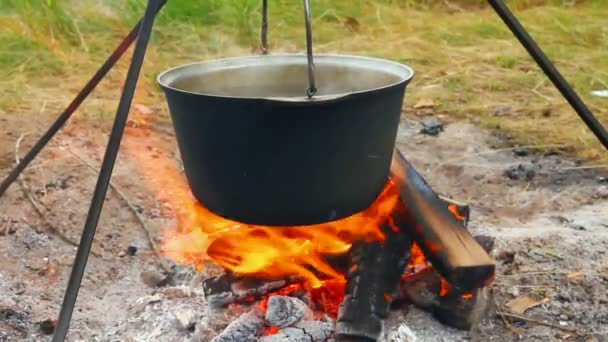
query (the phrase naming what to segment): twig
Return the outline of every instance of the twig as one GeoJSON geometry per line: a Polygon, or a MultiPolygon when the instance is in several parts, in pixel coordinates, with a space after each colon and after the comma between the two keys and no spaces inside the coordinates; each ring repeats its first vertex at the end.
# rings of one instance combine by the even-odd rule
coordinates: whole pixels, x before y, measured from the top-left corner
{"type": "Polygon", "coordinates": [[[504,312],[501,313],[506,317],[508,317],[518,319],[524,321],[538,324],[546,326],[564,331],[575,334],[575,335],[580,336],[585,336],[579,333],[578,333],[576,329],[574,328],[564,327],[554,323],[533,318],[521,315],[520,315],[504,312]]]}
{"type": "MultiPolygon", "coordinates": [[[[163,259],[157,244],[154,240],[151,233],[144,220],[139,213],[135,207],[125,194],[110,180],[110,186],[113,191],[118,195],[127,206],[134,215],[137,220],[142,228],[146,236],[150,246],[153,252],[156,257],[160,267],[168,273],[172,272],[171,268],[165,263],[163,259]]],[[[85,165],[90,169],[96,173],[99,173],[99,169],[86,160],[84,159],[74,152],[68,147],[62,144],[61,147],[71,154],[75,158],[85,165]]]]}
{"type": "Polygon", "coordinates": [[[515,334],[519,334],[519,330],[512,326],[505,316],[504,312],[501,309],[496,298],[496,297],[493,298],[494,302],[496,311],[503,323],[511,332],[515,334]]]}
{"type": "MultiPolygon", "coordinates": [[[[66,235],[58,229],[50,222],[46,216],[45,211],[49,210],[45,208],[47,210],[42,210],[38,205],[44,206],[44,205],[37,203],[31,194],[29,187],[21,174],[18,178],[19,184],[25,196],[29,201],[34,209],[43,221],[49,230],[63,241],[73,246],[78,247],[79,243],[73,240],[66,235]]],[[[15,160],[17,164],[20,162],[19,152],[21,143],[25,136],[26,136],[30,133],[23,133],[18,139],[15,146],[15,160]]],[[[101,256],[97,253],[91,250],[91,254],[97,257],[101,256]]]]}

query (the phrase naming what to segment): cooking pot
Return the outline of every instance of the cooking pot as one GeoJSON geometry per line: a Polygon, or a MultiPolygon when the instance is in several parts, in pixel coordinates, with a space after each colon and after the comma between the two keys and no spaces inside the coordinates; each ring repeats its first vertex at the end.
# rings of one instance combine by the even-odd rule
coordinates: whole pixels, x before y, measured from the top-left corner
{"type": "Polygon", "coordinates": [[[413,71],[405,65],[385,60],[365,57],[338,55],[314,55],[316,93],[307,95],[309,69],[306,54],[288,54],[242,57],[192,63],[167,70],[158,76],[158,81],[166,95],[186,176],[192,191],[198,201],[216,214],[241,222],[273,226],[284,226],[318,224],[346,217],[366,208],[375,200],[387,181],[406,86],[413,76],[413,71]]]}

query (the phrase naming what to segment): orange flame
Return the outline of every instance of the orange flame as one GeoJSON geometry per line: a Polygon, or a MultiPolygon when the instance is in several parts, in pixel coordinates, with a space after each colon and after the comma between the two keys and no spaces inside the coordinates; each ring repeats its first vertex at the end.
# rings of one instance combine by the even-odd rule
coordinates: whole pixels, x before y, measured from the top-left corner
{"type": "Polygon", "coordinates": [[[449,206],[448,204],[448,209],[455,217],[457,219],[461,221],[465,221],[467,218],[459,212],[457,206],[454,204],[450,204],[449,206]]]}
{"type": "Polygon", "coordinates": [[[334,269],[324,260],[323,256],[342,254],[348,251],[355,240],[380,240],[385,239],[380,227],[397,204],[399,196],[395,185],[389,181],[377,200],[367,209],[344,219],[317,225],[285,227],[271,227],[241,223],[218,216],[199,204],[194,198],[175,162],[168,158],[159,157],[159,151],[148,154],[149,146],[155,143],[145,141],[151,138],[149,134],[142,133],[142,129],[130,129],[124,144],[158,198],[176,217],[177,226],[166,234],[163,244],[163,252],[167,257],[180,264],[192,265],[200,271],[207,262],[212,261],[238,274],[267,277],[276,279],[291,276],[300,277],[313,287],[321,286],[323,279],[343,279],[343,275],[334,269]],[[130,139],[131,135],[137,135],[136,139],[130,139]]]}

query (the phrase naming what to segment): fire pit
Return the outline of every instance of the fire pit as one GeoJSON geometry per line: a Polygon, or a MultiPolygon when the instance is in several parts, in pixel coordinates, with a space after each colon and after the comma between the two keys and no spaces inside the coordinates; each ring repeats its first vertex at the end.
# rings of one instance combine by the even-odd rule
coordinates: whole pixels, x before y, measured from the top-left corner
{"type": "MultiPolygon", "coordinates": [[[[414,74],[410,67],[380,59],[333,55],[313,56],[310,38],[307,55],[285,55],[244,57],[190,64],[170,69],[157,78],[167,97],[188,184],[181,198],[186,201],[177,229],[168,234],[164,242],[164,254],[175,261],[201,270],[209,263],[219,264],[226,274],[206,279],[202,284],[209,305],[220,308],[235,304],[251,309],[230,324],[213,342],[272,341],[379,341],[392,304],[411,302],[431,311],[441,322],[468,330],[478,317],[474,317],[482,300],[481,290],[494,279],[494,261],[465,228],[469,217],[468,208],[440,199],[394,146],[405,88],[414,74]]],[[[176,180],[166,180],[162,183],[175,184],[176,180]]]]}
{"type": "Polygon", "coordinates": [[[468,207],[439,198],[404,157],[396,149],[392,159],[390,174],[381,193],[367,209],[343,219],[315,225],[282,227],[248,224],[227,219],[205,208],[193,197],[184,196],[180,201],[188,201],[176,229],[168,234],[164,243],[164,253],[176,262],[202,270],[209,263],[219,264],[226,270],[225,274],[205,279],[202,285],[209,305],[218,309],[236,305],[248,310],[212,341],[325,341],[332,338],[342,341],[377,341],[385,332],[383,326],[391,308],[399,308],[410,302],[429,311],[441,322],[457,328],[470,329],[480,318],[481,307],[487,304],[484,289],[493,279],[494,263],[488,255],[490,245],[484,242],[484,247],[465,229],[470,216],[468,207]]]}

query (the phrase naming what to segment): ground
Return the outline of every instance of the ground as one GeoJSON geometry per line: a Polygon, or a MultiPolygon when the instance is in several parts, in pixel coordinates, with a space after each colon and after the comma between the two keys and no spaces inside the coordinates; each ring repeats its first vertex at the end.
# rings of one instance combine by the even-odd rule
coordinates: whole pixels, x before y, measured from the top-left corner
{"type": "MultiPolygon", "coordinates": [[[[492,288],[500,311],[510,312],[507,303],[517,297],[529,294],[543,303],[526,311],[523,315],[548,322],[572,332],[507,317],[500,318],[492,308],[486,320],[470,333],[446,328],[420,311],[395,312],[390,322],[407,324],[422,341],[542,341],[575,340],[593,334],[608,337],[608,191],[605,172],[585,168],[586,164],[558,150],[540,153],[533,149],[515,149],[511,140],[468,123],[451,123],[436,137],[419,134],[421,118],[405,116],[400,125],[398,146],[439,193],[472,204],[471,231],[497,237],[497,247],[494,253],[498,267],[498,276],[492,288]],[[520,164],[535,171],[530,180],[511,180],[504,175],[504,171],[520,164]]],[[[78,241],[96,176],[83,160],[94,165],[99,165],[110,123],[76,118],[39,157],[24,175],[29,192],[44,211],[44,220],[35,211],[17,182],[0,201],[0,261],[0,309],[4,318],[0,323],[0,340],[44,341],[51,339],[42,332],[39,322],[56,318],[76,249],[49,229],[49,223],[70,241],[78,241]]],[[[187,288],[153,288],[142,282],[141,273],[159,267],[141,226],[123,198],[112,189],[108,194],[88,266],[71,325],[70,340],[129,341],[151,340],[180,341],[193,337],[192,332],[180,330],[170,312],[181,305],[193,308],[203,317],[195,332],[206,342],[227,323],[234,313],[209,311],[201,294],[200,276],[185,269],[177,282],[187,288]],[[138,248],[132,257],[127,252],[130,245],[138,248]]],[[[139,151],[170,160],[178,158],[170,122],[149,120],[146,125],[131,120],[112,182],[141,215],[156,240],[173,221],[146,186],[141,171],[129,153],[130,146],[150,146],[139,151]]],[[[39,134],[35,115],[24,113],[2,120],[0,173],[5,174],[13,162],[17,142],[24,133],[32,132],[23,138],[19,148],[22,154],[39,134]]]]}
{"type": "MultiPolygon", "coordinates": [[[[607,154],[484,1],[373,0],[357,2],[346,0],[319,0],[312,2],[315,53],[347,53],[385,58],[409,64],[417,74],[408,88],[397,145],[439,193],[472,204],[472,231],[497,237],[498,276],[492,288],[500,312],[510,313],[513,299],[530,295],[527,303],[540,304],[522,313],[546,324],[495,315],[495,308],[474,332],[465,333],[446,328],[418,310],[395,313],[390,322],[407,324],[422,341],[539,341],[572,340],[593,341],[590,334],[608,335],[607,293],[608,289],[608,178],[607,154]],[[448,124],[436,138],[419,134],[420,121],[432,114],[448,124]]],[[[259,2],[236,0],[207,1],[171,0],[157,21],[136,95],[134,108],[113,179],[114,187],[108,194],[71,327],[70,341],[183,340],[193,334],[178,329],[170,312],[175,307],[190,306],[203,316],[195,331],[206,339],[220,331],[234,313],[210,312],[200,291],[200,276],[184,268],[177,282],[188,290],[150,287],[142,281],[142,271],[160,269],[136,211],[156,241],[173,222],[167,203],[152,196],[143,171],[134,157],[139,153],[171,161],[178,159],[167,108],[154,76],[175,64],[254,53],[258,45],[259,2]]],[[[128,62],[124,57],[55,140],[25,172],[26,191],[16,182],[0,202],[0,341],[45,341],[43,322],[57,316],[96,177],[96,167],[100,162],[128,62]],[[42,214],[33,209],[30,196],[42,214]]],[[[142,13],[144,1],[0,0],[0,177],[4,176],[14,162],[17,144],[22,154],[72,98],[142,13]]],[[[608,120],[607,98],[591,95],[592,91],[608,89],[608,47],[608,1],[511,0],[509,5],[602,122],[608,120]]],[[[269,34],[271,53],[304,51],[302,13],[289,1],[271,1],[269,34]]]]}

